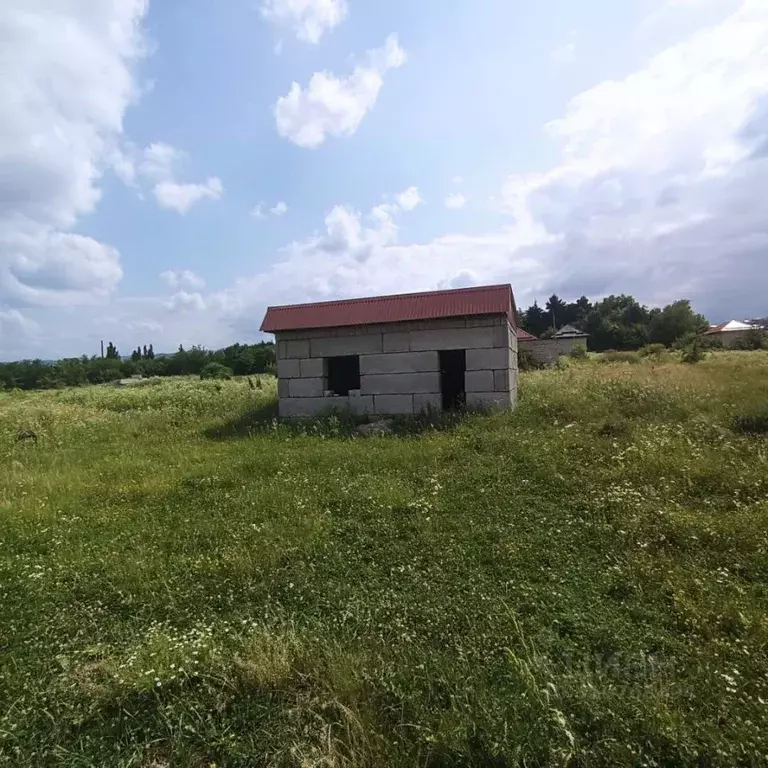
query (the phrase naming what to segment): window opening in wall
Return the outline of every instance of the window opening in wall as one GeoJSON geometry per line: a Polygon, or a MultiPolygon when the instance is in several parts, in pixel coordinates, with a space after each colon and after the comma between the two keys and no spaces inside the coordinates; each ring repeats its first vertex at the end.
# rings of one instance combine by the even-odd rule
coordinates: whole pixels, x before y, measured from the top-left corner
{"type": "Polygon", "coordinates": [[[466,355],[465,350],[444,350],[439,352],[439,356],[442,402],[443,410],[454,410],[463,408],[466,403],[465,378],[466,364],[466,355]]]}
{"type": "Polygon", "coordinates": [[[342,356],[338,357],[325,358],[326,370],[326,389],[331,391],[340,396],[347,396],[351,390],[360,390],[360,365],[359,356],[342,356]]]}

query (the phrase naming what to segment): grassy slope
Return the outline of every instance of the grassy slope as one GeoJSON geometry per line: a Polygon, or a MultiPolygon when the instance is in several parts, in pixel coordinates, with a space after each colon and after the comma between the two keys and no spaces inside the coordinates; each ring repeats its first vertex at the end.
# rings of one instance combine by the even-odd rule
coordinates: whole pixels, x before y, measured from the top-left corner
{"type": "Polygon", "coordinates": [[[450,431],[403,437],[348,439],[329,427],[310,435],[268,426],[249,438],[238,437],[243,413],[269,403],[274,384],[252,391],[245,382],[167,382],[131,389],[98,388],[0,396],[0,766],[374,766],[637,765],[737,764],[762,764],[768,752],[768,448],[764,438],[737,437],[728,428],[734,414],[768,398],[768,354],[721,354],[699,365],[586,365],[524,375],[517,413],[472,418],[450,431]],[[41,437],[36,445],[13,442],[18,429],[32,427],[41,437]]]}

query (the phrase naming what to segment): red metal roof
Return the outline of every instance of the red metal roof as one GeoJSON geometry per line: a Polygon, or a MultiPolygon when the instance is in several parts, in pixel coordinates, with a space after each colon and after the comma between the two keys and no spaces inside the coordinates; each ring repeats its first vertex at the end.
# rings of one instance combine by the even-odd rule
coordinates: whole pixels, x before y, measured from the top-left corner
{"type": "Polygon", "coordinates": [[[268,332],[388,323],[455,317],[506,314],[513,326],[517,327],[517,312],[511,285],[499,285],[345,300],[287,306],[269,307],[262,323],[261,331],[268,332]]]}
{"type": "Polygon", "coordinates": [[[523,328],[517,328],[517,337],[518,341],[533,341],[538,340],[537,337],[522,329],[523,328]]]}

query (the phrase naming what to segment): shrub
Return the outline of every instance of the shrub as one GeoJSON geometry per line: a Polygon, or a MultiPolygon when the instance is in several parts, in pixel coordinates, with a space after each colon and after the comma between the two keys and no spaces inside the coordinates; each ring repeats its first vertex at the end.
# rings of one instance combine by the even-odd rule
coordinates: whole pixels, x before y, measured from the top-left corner
{"type": "Polygon", "coordinates": [[[763,435],[768,434],[768,405],[765,405],[737,415],[733,418],[732,425],[732,429],[737,432],[748,434],[763,435]]]}
{"type": "Polygon", "coordinates": [[[737,350],[746,350],[750,351],[755,350],[765,349],[768,345],[766,341],[766,335],[760,328],[752,328],[744,333],[744,335],[735,342],[733,348],[737,350]]]}
{"type": "Polygon", "coordinates": [[[573,359],[580,360],[586,359],[588,356],[586,345],[582,343],[579,343],[574,346],[570,353],[570,357],[573,359]]]}
{"type": "Polygon", "coordinates": [[[688,364],[695,364],[701,361],[707,355],[699,337],[695,337],[683,350],[682,355],[682,362],[688,364]]]}
{"type": "Polygon", "coordinates": [[[526,349],[518,349],[518,367],[519,371],[527,371],[536,370],[542,367],[535,360],[531,351],[526,349]]]}
{"type": "Polygon", "coordinates": [[[600,359],[602,363],[622,362],[632,364],[636,364],[640,362],[640,357],[637,352],[629,351],[622,351],[608,350],[602,354],[600,359]]]}
{"type": "Polygon", "coordinates": [[[653,343],[646,345],[639,350],[638,353],[641,357],[650,357],[659,358],[666,350],[665,345],[660,343],[653,343]]]}
{"type": "Polygon", "coordinates": [[[711,336],[705,335],[701,337],[701,343],[703,348],[709,350],[724,349],[723,340],[715,336],[711,336]]]}
{"type": "Polygon", "coordinates": [[[231,379],[233,375],[233,371],[229,368],[220,363],[212,362],[205,365],[200,372],[200,379],[231,379]]]}

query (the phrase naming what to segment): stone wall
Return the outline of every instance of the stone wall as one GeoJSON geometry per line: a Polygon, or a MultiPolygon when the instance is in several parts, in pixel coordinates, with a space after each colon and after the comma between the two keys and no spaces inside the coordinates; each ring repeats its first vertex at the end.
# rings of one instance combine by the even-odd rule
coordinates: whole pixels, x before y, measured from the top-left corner
{"type": "Polygon", "coordinates": [[[520,351],[526,350],[531,353],[535,362],[541,365],[553,365],[559,356],[568,356],[575,347],[580,345],[585,347],[587,338],[563,338],[561,339],[527,340],[518,342],[520,351]]]}
{"type": "Polygon", "coordinates": [[[427,408],[440,409],[442,404],[438,351],[448,349],[466,349],[465,384],[468,408],[514,408],[517,396],[517,340],[504,314],[474,318],[456,318],[425,321],[303,331],[280,332],[276,333],[278,386],[281,417],[296,417],[312,415],[331,408],[348,408],[359,414],[415,414],[427,408]],[[360,361],[360,390],[345,396],[326,396],[325,358],[358,354],[360,361]]]}

